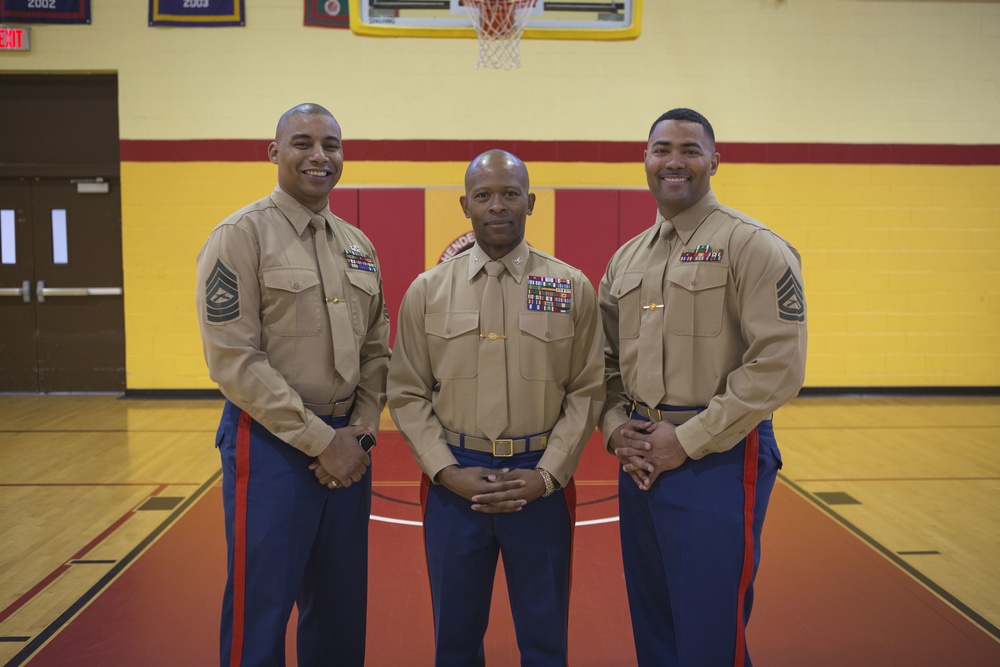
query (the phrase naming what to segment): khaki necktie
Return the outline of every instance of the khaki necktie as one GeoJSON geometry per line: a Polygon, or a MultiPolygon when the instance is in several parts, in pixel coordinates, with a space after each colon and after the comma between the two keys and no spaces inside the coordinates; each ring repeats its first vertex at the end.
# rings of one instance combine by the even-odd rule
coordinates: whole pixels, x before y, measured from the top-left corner
{"type": "Polygon", "coordinates": [[[667,264],[670,257],[670,245],[669,238],[673,231],[673,224],[665,222],[649,258],[643,278],[642,289],[644,301],[640,315],[639,350],[638,362],[639,368],[637,393],[640,400],[650,407],[655,407],[665,396],[665,377],[666,371],[664,363],[665,287],[667,264]]]}
{"type": "Polygon", "coordinates": [[[326,233],[327,222],[321,215],[314,215],[309,222],[314,231],[314,240],[325,301],[331,325],[335,367],[339,375],[349,384],[357,381],[353,376],[357,367],[355,343],[349,305],[336,258],[331,250],[326,233]]]}
{"type": "Polygon", "coordinates": [[[487,276],[480,313],[480,347],[478,377],[478,400],[477,423],[481,431],[489,438],[495,441],[508,425],[508,409],[505,326],[504,321],[504,302],[500,276],[506,267],[499,261],[489,261],[485,266],[487,276]]]}

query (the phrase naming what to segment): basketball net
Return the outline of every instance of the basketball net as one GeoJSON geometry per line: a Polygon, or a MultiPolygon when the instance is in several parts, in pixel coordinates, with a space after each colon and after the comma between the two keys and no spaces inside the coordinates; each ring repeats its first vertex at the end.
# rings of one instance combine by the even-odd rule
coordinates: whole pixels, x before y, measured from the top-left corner
{"type": "Polygon", "coordinates": [[[464,0],[464,5],[476,31],[479,43],[479,58],[476,67],[490,67],[500,69],[520,68],[519,46],[527,18],[538,0],[464,0]]]}

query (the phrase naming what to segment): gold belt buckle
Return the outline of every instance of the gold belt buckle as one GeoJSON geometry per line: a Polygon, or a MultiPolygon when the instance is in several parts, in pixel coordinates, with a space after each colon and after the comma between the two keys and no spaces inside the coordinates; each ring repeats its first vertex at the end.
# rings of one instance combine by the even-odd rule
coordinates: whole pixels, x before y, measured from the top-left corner
{"type": "Polygon", "coordinates": [[[492,441],[494,457],[510,457],[514,455],[513,443],[513,439],[500,439],[492,441]],[[497,451],[497,446],[498,444],[507,446],[507,453],[502,453],[497,451]]]}

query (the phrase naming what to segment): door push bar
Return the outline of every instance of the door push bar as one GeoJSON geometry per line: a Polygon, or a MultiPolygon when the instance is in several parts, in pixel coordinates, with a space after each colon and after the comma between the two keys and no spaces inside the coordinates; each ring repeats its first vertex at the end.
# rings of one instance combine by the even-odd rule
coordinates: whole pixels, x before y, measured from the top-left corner
{"type": "Polygon", "coordinates": [[[0,296],[12,296],[16,297],[18,296],[22,297],[24,303],[31,303],[30,281],[25,280],[20,288],[0,288],[0,296]]]}
{"type": "Polygon", "coordinates": [[[44,281],[38,281],[36,289],[36,295],[39,303],[44,303],[47,297],[88,296],[119,296],[123,294],[122,288],[118,287],[79,287],[61,288],[45,287],[44,281]]]}

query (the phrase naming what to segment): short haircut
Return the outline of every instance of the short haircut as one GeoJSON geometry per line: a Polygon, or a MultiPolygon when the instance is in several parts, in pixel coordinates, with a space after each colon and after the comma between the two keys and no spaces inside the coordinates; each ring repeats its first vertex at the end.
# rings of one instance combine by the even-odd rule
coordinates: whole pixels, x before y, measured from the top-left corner
{"type": "Polygon", "coordinates": [[[656,119],[650,128],[649,136],[651,136],[657,125],[664,121],[673,120],[692,122],[698,123],[703,127],[713,146],[715,145],[715,137],[713,128],[709,121],[701,114],[693,110],[686,108],[676,108],[664,113],[656,119]]]}
{"type": "Polygon", "coordinates": [[[282,126],[287,119],[297,115],[320,115],[328,117],[332,119],[336,122],[336,120],[332,113],[321,105],[313,103],[304,103],[296,106],[285,112],[279,119],[275,133],[276,139],[280,131],[282,126]]]}

